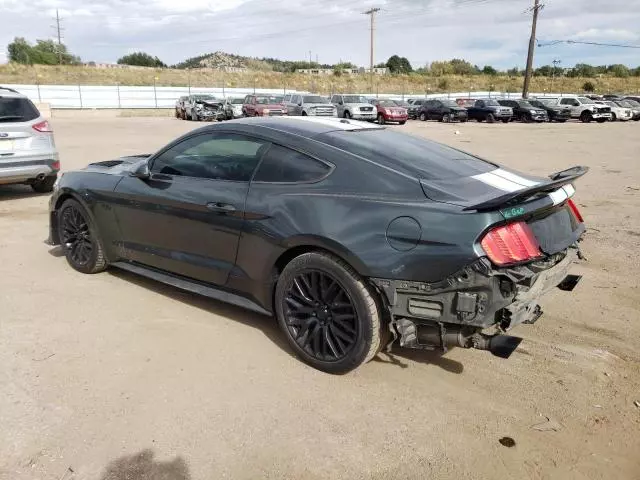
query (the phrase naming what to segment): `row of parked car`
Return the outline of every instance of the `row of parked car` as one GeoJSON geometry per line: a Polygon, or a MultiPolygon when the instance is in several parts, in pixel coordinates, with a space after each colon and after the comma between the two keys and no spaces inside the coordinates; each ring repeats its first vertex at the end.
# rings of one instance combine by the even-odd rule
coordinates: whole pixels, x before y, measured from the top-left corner
{"type": "Polygon", "coordinates": [[[512,121],[533,122],[565,122],[571,119],[577,119],[586,123],[594,121],[598,122],[640,120],[640,97],[605,96],[601,97],[573,95],[569,96],[526,99],[467,98],[451,99],[410,99],[406,101],[347,94],[335,94],[330,99],[317,95],[292,93],[284,95],[251,94],[241,98],[218,99],[211,95],[198,94],[181,97],[176,101],[175,114],[177,118],[189,120],[228,120],[241,117],[287,115],[349,118],[366,121],[376,121],[381,124],[393,122],[403,125],[408,119],[435,120],[446,122],[465,122],[469,120],[492,123],[500,121],[507,123],[512,121]]]}
{"type": "Polygon", "coordinates": [[[175,110],[176,118],[195,121],[204,120],[215,120],[222,121],[241,117],[264,116],[280,116],[284,115],[299,116],[336,117],[368,121],[376,121],[382,124],[389,122],[405,124],[409,117],[408,113],[409,103],[397,100],[372,98],[356,95],[336,94],[329,99],[318,95],[294,93],[296,94],[276,95],[253,94],[240,98],[218,99],[211,95],[197,94],[181,97],[176,101],[175,110]]]}
{"type": "Polygon", "coordinates": [[[470,98],[448,99],[410,99],[408,113],[410,118],[423,120],[456,121],[465,122],[469,120],[492,123],[499,121],[506,123],[511,121],[536,122],[565,122],[571,119],[577,119],[585,123],[596,122],[640,120],[640,97],[609,96],[596,98],[576,95],[527,99],[476,99],[470,98]]]}

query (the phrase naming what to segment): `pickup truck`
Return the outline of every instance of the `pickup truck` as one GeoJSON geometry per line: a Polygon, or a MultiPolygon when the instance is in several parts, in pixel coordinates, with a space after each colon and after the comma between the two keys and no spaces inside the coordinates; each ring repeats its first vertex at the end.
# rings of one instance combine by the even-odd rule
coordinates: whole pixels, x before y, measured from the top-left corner
{"type": "Polygon", "coordinates": [[[285,96],[284,103],[287,107],[288,111],[288,115],[295,116],[326,116],[333,117],[337,116],[337,110],[335,106],[330,103],[326,98],[316,95],[311,95],[291,94],[285,96]]]}
{"type": "Polygon", "coordinates": [[[535,122],[540,123],[550,121],[546,110],[541,108],[536,107],[523,98],[519,100],[499,100],[500,105],[512,108],[515,120],[521,121],[527,123],[535,122]]]}
{"type": "Polygon", "coordinates": [[[588,123],[595,120],[599,123],[603,123],[611,120],[612,116],[610,107],[605,105],[599,105],[595,103],[595,101],[583,96],[571,96],[569,97],[562,97],[554,99],[555,105],[569,108],[571,113],[571,117],[579,119],[583,122],[588,123]]]}
{"type": "Polygon", "coordinates": [[[331,102],[337,109],[337,116],[342,117],[347,119],[352,118],[356,120],[366,120],[373,121],[377,119],[377,112],[375,107],[369,103],[369,99],[363,96],[357,95],[347,95],[337,94],[332,97],[331,102]]]}
{"type": "Polygon", "coordinates": [[[486,121],[493,124],[496,120],[500,120],[504,123],[508,123],[513,118],[513,108],[501,106],[495,99],[479,99],[471,106],[467,108],[468,118],[477,120],[479,122],[486,121]]]}

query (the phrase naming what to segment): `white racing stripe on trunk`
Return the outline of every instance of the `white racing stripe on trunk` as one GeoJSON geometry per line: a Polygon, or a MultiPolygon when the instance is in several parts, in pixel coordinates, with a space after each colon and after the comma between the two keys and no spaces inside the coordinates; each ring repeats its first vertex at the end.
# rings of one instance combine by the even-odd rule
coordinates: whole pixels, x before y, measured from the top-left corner
{"type": "Polygon", "coordinates": [[[518,184],[522,185],[526,187],[531,187],[539,184],[537,182],[533,181],[520,176],[502,169],[498,169],[491,172],[490,173],[494,174],[518,184]]]}
{"type": "Polygon", "coordinates": [[[514,192],[522,190],[526,187],[522,185],[495,174],[496,170],[493,171],[473,176],[471,177],[486,184],[494,188],[507,192],[514,192]]]}

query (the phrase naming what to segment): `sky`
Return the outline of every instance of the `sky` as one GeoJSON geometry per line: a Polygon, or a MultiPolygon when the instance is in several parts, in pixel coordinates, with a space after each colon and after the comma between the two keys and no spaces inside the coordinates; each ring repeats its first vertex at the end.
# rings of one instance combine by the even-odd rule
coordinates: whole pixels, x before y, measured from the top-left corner
{"type": "MultiPolygon", "coordinates": [[[[72,53],[87,61],[114,63],[120,56],[136,51],[145,51],[171,65],[189,57],[216,51],[259,57],[270,57],[292,60],[317,59],[322,63],[350,61],[360,66],[369,66],[369,17],[361,13],[374,6],[382,9],[376,16],[375,43],[375,63],[382,62],[394,54],[407,57],[415,68],[437,60],[462,58],[480,66],[489,65],[499,68],[524,67],[530,33],[532,0],[99,0],[0,0],[0,63],[7,62],[6,47],[17,35],[33,42],[37,39],[54,38],[55,10],[59,9],[63,27],[63,41],[72,53]]],[[[545,5],[540,14],[536,38],[543,44],[557,39],[633,45],[640,45],[640,0],[541,0],[545,5]]],[[[640,67],[640,49],[569,44],[537,47],[534,64],[540,67],[558,58],[564,68],[578,63],[605,64],[620,63],[640,67]]]]}

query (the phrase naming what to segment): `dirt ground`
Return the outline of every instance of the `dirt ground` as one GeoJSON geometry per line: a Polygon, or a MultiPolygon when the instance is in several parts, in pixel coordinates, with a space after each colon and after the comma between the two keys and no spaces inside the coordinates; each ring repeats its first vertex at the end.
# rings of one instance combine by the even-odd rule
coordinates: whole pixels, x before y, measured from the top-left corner
{"type": "MultiPolygon", "coordinates": [[[[574,293],[554,292],[544,300],[545,314],[536,325],[519,327],[514,333],[526,339],[508,361],[483,352],[457,349],[442,354],[396,350],[345,376],[332,376],[315,371],[293,357],[273,320],[114,270],[91,277],[74,272],[57,252],[46,245],[48,197],[21,186],[0,186],[0,476],[1,480],[135,480],[284,479],[640,479],[640,406],[640,290],[640,123],[623,124],[506,125],[411,123],[399,128],[467,150],[519,170],[544,175],[581,163],[592,169],[577,185],[576,197],[589,228],[583,247],[588,260],[573,269],[585,277],[574,293]]],[[[124,154],[150,152],[198,124],[166,118],[125,118],[91,113],[54,117],[53,124],[65,171],[124,154]]]]}

